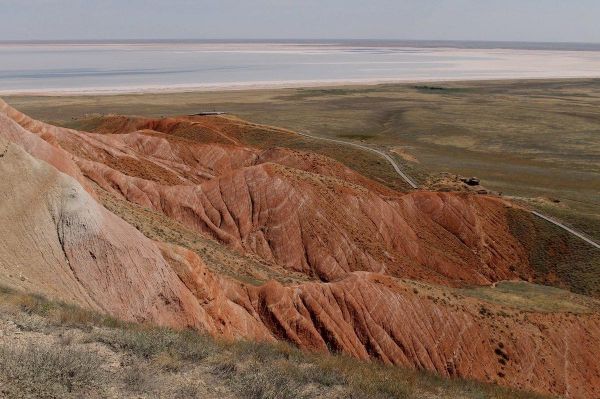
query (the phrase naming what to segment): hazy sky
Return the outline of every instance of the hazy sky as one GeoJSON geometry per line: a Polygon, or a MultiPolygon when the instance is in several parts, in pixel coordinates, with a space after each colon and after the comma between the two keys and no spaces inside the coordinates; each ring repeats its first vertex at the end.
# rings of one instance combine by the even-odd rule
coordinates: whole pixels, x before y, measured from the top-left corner
{"type": "Polygon", "coordinates": [[[376,38],[535,41],[567,41],[600,42],[600,0],[267,0],[196,0],[8,0],[0,0],[0,40],[59,39],[176,38],[216,39],[223,38],[376,38]]]}

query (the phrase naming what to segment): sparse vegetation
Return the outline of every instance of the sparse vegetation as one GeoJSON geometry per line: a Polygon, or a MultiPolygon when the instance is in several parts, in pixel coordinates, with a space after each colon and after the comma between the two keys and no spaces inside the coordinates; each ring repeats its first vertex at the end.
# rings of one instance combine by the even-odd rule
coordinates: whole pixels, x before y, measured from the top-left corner
{"type": "Polygon", "coordinates": [[[108,334],[104,333],[95,335],[95,340],[106,344],[115,350],[128,352],[141,358],[153,360],[162,365],[167,369],[175,369],[178,362],[186,361],[197,362],[202,361],[218,350],[213,343],[213,339],[192,331],[176,331],[164,328],[154,327],[152,328],[134,328],[115,330],[108,334]]]}
{"type": "Polygon", "coordinates": [[[75,393],[81,394],[87,392],[101,393],[106,382],[104,373],[99,367],[103,359],[97,354],[87,351],[50,345],[46,346],[38,345],[32,342],[28,346],[20,347],[12,347],[6,344],[0,346],[0,381],[7,381],[8,391],[3,393],[10,396],[19,397],[24,394],[30,394],[36,397],[45,398],[63,397],[75,393]]]}
{"type": "Polygon", "coordinates": [[[15,329],[14,338],[9,333],[0,338],[0,391],[4,398],[32,397],[55,398],[104,397],[143,397],[214,398],[358,398],[542,398],[538,395],[460,379],[445,379],[435,375],[342,356],[305,352],[284,343],[226,342],[190,331],[179,331],[159,327],[123,322],[69,305],[45,300],[41,296],[23,294],[3,288],[0,292],[1,324],[15,329]],[[67,333],[72,339],[60,341],[67,333]]]}
{"type": "MultiPolygon", "coordinates": [[[[0,337],[5,358],[25,365],[14,370],[6,363],[0,376],[2,393],[11,397],[31,389],[31,395],[54,397],[102,396],[109,391],[120,397],[147,395],[151,397],[247,397],[251,398],[322,397],[326,398],[451,397],[531,397],[535,395],[465,380],[449,380],[430,374],[340,356],[308,353],[281,343],[224,342],[198,333],[129,323],[32,295],[23,295],[7,290],[0,292],[1,302],[11,339],[0,337]],[[86,356],[93,357],[94,373],[52,373],[46,370],[39,377],[33,372],[36,358],[41,356],[69,371],[86,356]]],[[[583,115],[571,106],[568,91],[578,86],[539,83],[562,99],[531,99],[531,94],[509,84],[471,84],[467,89],[452,83],[447,87],[382,86],[365,89],[294,91],[259,93],[260,101],[240,102],[223,94],[185,94],[138,97],[147,101],[169,98],[194,100],[200,106],[204,95],[227,99],[223,106],[239,107],[241,116],[265,123],[350,140],[363,140],[378,148],[399,149],[394,156],[406,165],[409,174],[422,180],[440,169],[481,176],[486,186],[522,196],[552,193],[547,202],[533,203],[541,198],[523,199],[533,206],[543,206],[565,216],[567,221],[595,236],[600,215],[595,207],[596,182],[587,178],[596,174],[596,166],[585,163],[595,158],[596,145],[583,146],[595,115],[583,115]],[[567,121],[574,127],[567,157],[561,155],[562,146],[540,141],[539,128],[555,131],[567,121]],[[531,122],[539,101],[557,108],[548,117],[548,123],[531,122]],[[515,109],[503,98],[526,97],[531,108],[515,109]],[[563,200],[581,190],[580,201],[563,200]],[[260,109],[266,103],[274,105],[266,112],[260,109]]],[[[590,296],[600,296],[600,260],[597,251],[561,230],[522,211],[508,210],[511,232],[526,247],[536,283],[553,285],[590,296]]],[[[221,248],[214,242],[148,209],[128,204],[99,190],[102,204],[152,239],[182,245],[201,255],[215,272],[257,285],[271,278],[289,284],[309,279],[290,274],[274,265],[221,248]]],[[[462,295],[483,300],[476,318],[495,323],[492,329],[503,334],[508,320],[529,310],[540,312],[588,313],[598,306],[568,292],[506,283],[493,287],[456,290],[462,295]]],[[[397,176],[385,161],[355,148],[325,143],[253,124],[236,138],[244,143],[263,148],[279,146],[318,152],[336,158],[357,170],[392,187],[403,188],[397,176]]],[[[487,379],[499,381],[507,377],[504,367],[511,362],[501,342],[493,349],[502,368],[487,379]]],[[[447,304],[446,293],[454,291],[437,289],[438,296],[419,285],[412,293],[420,293],[435,305],[447,304]]],[[[90,130],[99,117],[63,123],[90,130]]],[[[448,374],[455,375],[453,365],[448,365],[448,374]]],[[[183,131],[182,137],[198,133],[183,131]]],[[[161,104],[161,114],[168,112],[161,104]]]]}
{"type": "MultiPolygon", "coordinates": [[[[560,211],[566,221],[600,241],[600,205],[598,198],[600,183],[598,179],[600,79],[526,81],[450,82],[422,84],[394,84],[321,88],[147,94],[139,95],[39,97],[23,96],[5,98],[8,102],[33,117],[84,130],[92,130],[99,117],[111,113],[157,117],[166,115],[191,114],[208,109],[224,110],[251,121],[305,132],[326,137],[342,137],[346,140],[364,140],[370,145],[391,149],[400,146],[418,160],[417,164],[398,159],[413,177],[424,181],[428,174],[443,172],[480,177],[487,188],[510,195],[535,198],[540,196],[558,198],[564,206],[560,211]]],[[[363,151],[305,139],[283,140],[276,135],[254,134],[250,133],[245,139],[251,144],[269,146],[276,145],[319,152],[342,161],[367,176],[394,187],[405,188],[388,164],[363,151]]]]}
{"type": "MultiPolygon", "coordinates": [[[[569,312],[578,314],[587,313],[592,313],[600,311],[600,301],[583,295],[575,294],[567,290],[522,281],[520,282],[503,282],[499,283],[494,287],[477,287],[455,290],[461,294],[477,298],[487,302],[498,304],[519,310],[537,312],[569,312]]],[[[498,316],[505,317],[509,316],[503,311],[499,311],[498,316]]]]}
{"type": "Polygon", "coordinates": [[[597,297],[600,296],[600,251],[557,227],[525,212],[510,208],[508,212],[509,227],[513,235],[518,238],[528,251],[530,264],[536,272],[535,281],[541,284],[556,285],[561,285],[576,293],[597,297]]]}
{"type": "Polygon", "coordinates": [[[107,209],[116,214],[135,227],[146,236],[151,239],[184,247],[197,253],[214,272],[230,277],[248,284],[259,285],[271,279],[286,283],[296,283],[309,280],[309,277],[301,273],[296,273],[278,268],[261,260],[257,257],[251,257],[237,252],[184,226],[180,223],[160,213],[117,198],[101,189],[97,188],[101,202],[107,209]]]}

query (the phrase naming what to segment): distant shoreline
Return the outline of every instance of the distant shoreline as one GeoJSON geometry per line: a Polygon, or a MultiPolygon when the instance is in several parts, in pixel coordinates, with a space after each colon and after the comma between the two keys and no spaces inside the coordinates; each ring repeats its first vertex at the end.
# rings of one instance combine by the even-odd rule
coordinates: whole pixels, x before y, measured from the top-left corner
{"type": "Polygon", "coordinates": [[[191,92],[212,92],[295,89],[306,88],[330,88],[368,86],[374,86],[388,84],[418,84],[472,82],[470,83],[481,82],[515,81],[562,81],[596,79],[600,79],[600,74],[587,76],[501,77],[476,77],[417,79],[395,79],[341,80],[305,81],[240,82],[232,83],[220,83],[196,85],[150,85],[135,87],[117,87],[70,89],[40,89],[18,90],[0,90],[0,96],[44,96],[51,97],[74,96],[101,96],[124,95],[159,94],[171,94],[191,92]]]}
{"type": "Polygon", "coordinates": [[[196,42],[158,43],[154,42],[111,44],[98,43],[88,44],[0,44],[0,95],[99,95],[188,92],[193,91],[220,91],[404,83],[522,79],[600,78],[600,51],[562,51],[550,48],[535,50],[523,48],[509,50],[492,48],[499,43],[487,43],[490,49],[474,49],[480,42],[457,42],[461,49],[439,47],[441,42],[413,42],[414,48],[407,42],[379,41],[356,41],[336,42],[314,41],[310,42],[224,43],[196,42]]]}
{"type": "Polygon", "coordinates": [[[479,49],[486,50],[495,49],[518,50],[544,50],[567,51],[600,51],[600,43],[582,42],[562,42],[496,41],[458,40],[429,40],[395,39],[337,39],[333,38],[315,39],[237,39],[114,39],[80,40],[0,40],[0,46],[7,45],[125,45],[178,44],[251,44],[304,45],[349,46],[362,45],[372,47],[396,47],[432,49],[437,48],[460,49],[479,49]]]}

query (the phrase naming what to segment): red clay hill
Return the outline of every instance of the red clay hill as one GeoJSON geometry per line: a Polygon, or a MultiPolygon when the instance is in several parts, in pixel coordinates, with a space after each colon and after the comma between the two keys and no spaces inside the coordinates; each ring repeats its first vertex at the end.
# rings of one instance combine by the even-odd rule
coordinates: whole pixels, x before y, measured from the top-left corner
{"type": "Polygon", "coordinates": [[[600,316],[595,311],[586,314],[527,312],[462,295],[457,287],[490,285],[501,280],[526,280],[534,277],[526,249],[510,231],[507,213],[519,210],[513,204],[496,197],[458,193],[419,192],[403,193],[391,190],[324,156],[282,148],[258,149],[243,144],[244,133],[262,128],[228,116],[202,116],[155,119],[116,117],[106,118],[90,133],[51,126],[25,116],[0,100],[0,283],[74,303],[127,319],[178,327],[190,327],[231,338],[289,341],[307,349],[341,351],[362,359],[374,358],[388,363],[435,371],[443,375],[467,377],[546,393],[589,398],[600,396],[600,363],[593,348],[600,348],[600,316]],[[196,241],[208,242],[213,251],[210,255],[193,246],[196,241]],[[178,237],[197,237],[188,243],[178,237]]]}

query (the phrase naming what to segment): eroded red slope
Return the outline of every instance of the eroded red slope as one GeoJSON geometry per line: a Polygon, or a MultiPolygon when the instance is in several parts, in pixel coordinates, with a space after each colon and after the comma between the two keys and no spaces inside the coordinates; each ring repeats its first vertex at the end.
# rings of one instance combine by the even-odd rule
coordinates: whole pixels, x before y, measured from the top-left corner
{"type": "Polygon", "coordinates": [[[600,346],[600,321],[597,314],[584,315],[524,313],[488,304],[482,313],[480,301],[428,291],[397,279],[403,277],[450,285],[485,284],[505,279],[526,278],[531,275],[524,249],[509,231],[506,219],[508,203],[498,198],[450,193],[419,192],[404,194],[388,190],[328,158],[286,149],[261,150],[240,145],[235,136],[243,133],[243,123],[222,118],[173,118],[134,124],[123,118],[123,134],[92,134],[54,127],[29,119],[0,101],[0,154],[2,204],[1,267],[5,274],[24,277],[7,281],[12,285],[100,309],[125,318],[182,327],[189,326],[225,336],[267,340],[286,339],[308,349],[343,351],[359,358],[377,358],[389,363],[437,371],[443,375],[470,377],[528,389],[577,397],[594,397],[600,395],[600,368],[591,348],[600,346]],[[282,266],[311,276],[315,282],[285,286],[275,281],[256,287],[212,273],[199,255],[178,246],[154,242],[98,204],[93,195],[100,188],[114,196],[162,213],[241,252],[251,253],[282,266]]]}
{"type": "MultiPolygon", "coordinates": [[[[400,194],[381,188],[340,164],[327,158],[285,149],[259,150],[215,143],[199,143],[158,133],[140,132],[108,135],[83,133],[44,125],[7,108],[13,119],[62,148],[70,149],[78,166],[85,176],[105,190],[137,204],[163,213],[236,249],[251,252],[266,259],[326,281],[337,279],[352,271],[377,271],[399,277],[424,278],[430,281],[449,283],[465,282],[481,284],[528,275],[525,252],[509,233],[505,222],[504,208],[510,204],[494,198],[451,194],[429,193],[400,194]]],[[[143,120],[120,130],[149,127],[171,133],[186,128],[189,133],[191,116],[178,122],[173,118],[159,121],[143,120]]],[[[221,121],[205,138],[209,142],[216,128],[223,135],[228,134],[221,121]]],[[[205,131],[205,122],[195,135],[200,137],[205,131]]]]}

